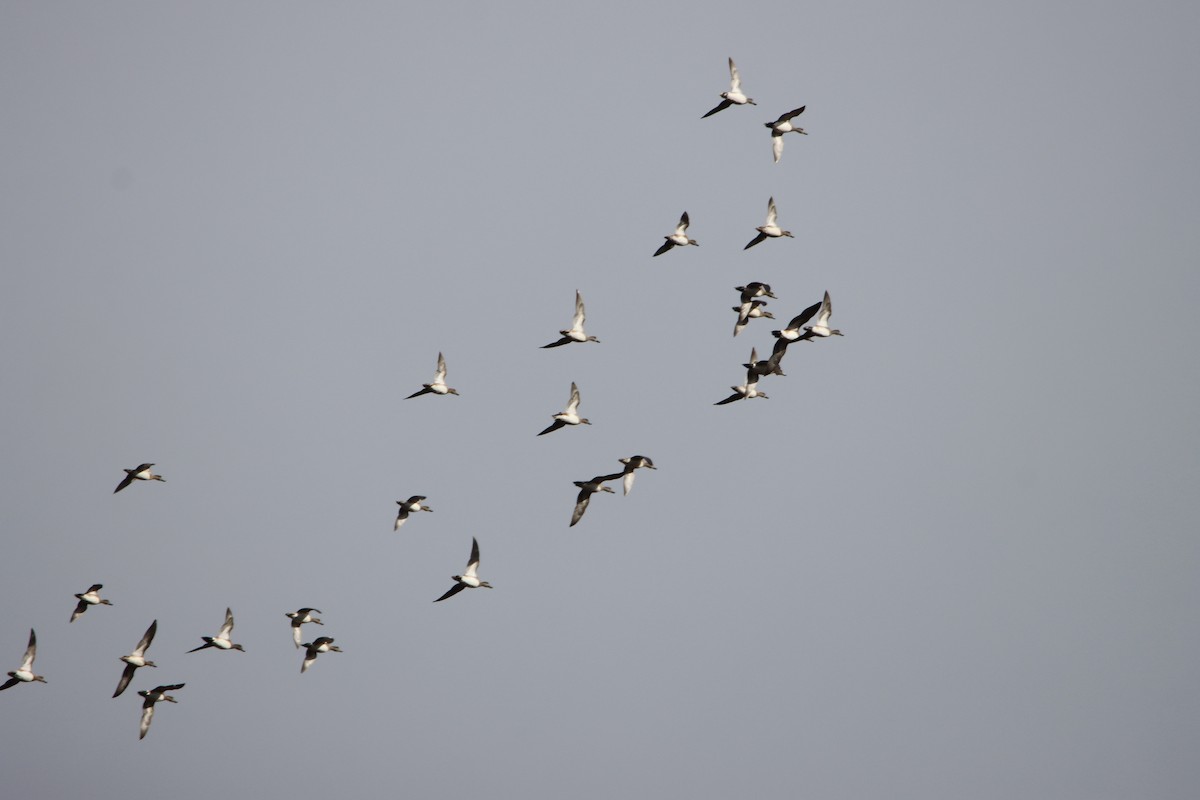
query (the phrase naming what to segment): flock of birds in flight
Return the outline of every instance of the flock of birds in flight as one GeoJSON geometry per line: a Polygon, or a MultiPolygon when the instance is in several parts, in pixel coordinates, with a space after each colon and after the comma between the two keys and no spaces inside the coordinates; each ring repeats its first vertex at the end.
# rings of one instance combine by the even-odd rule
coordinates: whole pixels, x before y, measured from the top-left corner
{"type": "MultiPolygon", "coordinates": [[[[832,309],[830,294],[826,291],[822,300],[807,307],[780,330],[771,331],[775,339],[770,358],[759,360],[756,348],[752,348],[744,383],[730,388],[734,393],[713,405],[726,405],[742,399],[767,398],[756,386],[767,375],[784,375],[780,366],[790,344],[843,334],[829,325],[832,309]]],[[[594,493],[615,493],[606,483],[621,480],[625,496],[631,491],[637,469],[657,469],[648,456],[636,455],[618,459],[623,470],[573,483],[579,489],[569,526],[580,522],[594,493]]],[[[321,653],[342,652],[332,637],[322,636],[303,643],[302,625],[323,625],[317,608],[303,608],[288,613],[295,647],[304,650],[300,673],[306,673],[321,653]]],[[[734,288],[740,294],[733,336],[740,334],[752,319],[775,319],[762,298],[778,299],[768,284],[755,281],[734,288]]],[[[154,619],[130,654],[119,657],[125,665],[112,697],[121,696],[141,668],[158,666],[145,657],[158,629],[154,619]]],[[[479,542],[473,536],[470,556],[463,574],[451,576],[454,584],[433,602],[441,602],[468,588],[494,588],[478,577],[480,558],[479,542]]],[[[586,310],[581,292],[576,291],[574,316],[570,328],[559,331],[561,338],[543,346],[543,350],[575,343],[599,343],[599,339],[585,332],[586,310]]],[[[184,688],[184,683],[159,685],[136,693],[143,699],[139,738],[146,737],[158,702],[178,702],[169,693],[184,688]]],[[[0,692],[22,683],[47,682],[44,676],[35,674],[33,667],[37,652],[37,634],[31,629],[23,660],[0,687],[0,692]]],[[[573,381],[565,410],[552,415],[553,422],[536,435],[542,436],[567,427],[592,424],[579,414],[580,391],[573,381]]],[[[802,105],[765,124],[771,131],[774,163],[780,162],[785,133],[807,134],[792,121],[806,110],[802,105]]],[[[721,102],[701,117],[707,118],[735,105],[758,105],[742,92],[740,76],[733,59],[729,57],[730,89],[720,94],[721,102]]],[[[234,615],[229,607],[217,635],[201,637],[203,643],[188,653],[210,648],[246,652],[242,644],[233,642],[234,615]]],[[[771,238],[794,238],[792,233],[779,227],[774,197],[769,198],[765,224],[756,228],[757,235],[743,248],[747,250],[771,238]]],[[[444,354],[439,353],[434,378],[405,399],[431,394],[436,396],[459,395],[458,391],[446,384],[447,370],[444,354]]],[[[698,246],[687,234],[691,219],[685,210],[674,231],[652,255],[657,257],[677,247],[698,246]]],[[[74,595],[78,602],[68,622],[74,623],[93,605],[114,605],[99,594],[104,585],[95,583],[84,592],[74,595]]],[[[421,494],[399,501],[393,530],[399,530],[413,513],[432,511],[421,494]]],[[[119,493],[137,481],[165,481],[164,477],[153,472],[154,463],[144,463],[126,472],[113,494],[119,493]]]]}

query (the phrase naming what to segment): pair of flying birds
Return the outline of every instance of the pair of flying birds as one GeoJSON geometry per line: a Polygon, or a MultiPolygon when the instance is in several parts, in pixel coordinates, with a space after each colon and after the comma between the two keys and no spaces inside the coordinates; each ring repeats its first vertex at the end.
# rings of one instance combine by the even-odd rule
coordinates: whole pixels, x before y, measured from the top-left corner
{"type": "MultiPolygon", "coordinates": [[[[793,119],[803,113],[806,107],[802,106],[780,115],[776,120],[763,124],[771,130],[773,159],[776,164],[780,161],[783,145],[783,135],[790,132],[808,135],[805,130],[792,122],[793,119]]],[[[734,105],[757,105],[753,99],[748,97],[741,89],[740,75],[732,58],[728,58],[730,77],[730,91],[720,93],[722,102],[701,117],[706,118],[734,105]]]]}
{"type": "MultiPolygon", "coordinates": [[[[791,232],[780,227],[777,221],[778,213],[773,196],[769,198],[767,215],[764,225],[756,227],[757,235],[742,248],[746,251],[769,238],[778,238],[782,237],[795,238],[791,232]]],[[[686,232],[690,224],[690,218],[686,210],[681,217],[674,233],[664,237],[665,241],[653,255],[658,256],[677,246],[698,245],[697,241],[688,237],[686,232]]]]}

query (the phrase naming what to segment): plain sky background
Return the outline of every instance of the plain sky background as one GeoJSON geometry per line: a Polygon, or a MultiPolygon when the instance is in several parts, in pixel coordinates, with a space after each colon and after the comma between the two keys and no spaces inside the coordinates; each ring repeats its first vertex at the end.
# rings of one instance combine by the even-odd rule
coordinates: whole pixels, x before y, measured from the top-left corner
{"type": "Polygon", "coordinates": [[[8,3],[0,7],[0,385],[2,389],[0,670],[16,669],[32,625],[48,682],[0,694],[0,776],[11,797],[430,797],[474,791],[494,797],[1193,798],[1200,792],[1198,430],[1200,7],[1195,2],[497,3],[8,3]],[[751,345],[770,351],[769,319],[732,338],[734,285],[768,281],[782,322],[829,290],[845,337],[793,347],[764,400],[714,407],[742,377],[751,345]],[[579,526],[567,528],[578,481],[615,470],[634,452],[654,458],[630,496],[598,495],[579,526]],[[284,611],[316,605],[344,652],[323,657],[302,677],[284,611]],[[481,575],[497,587],[432,604],[464,566],[473,535],[482,545],[481,575]],[[578,288],[600,344],[539,350],[569,323],[578,288]],[[160,631],[130,691],[111,700],[125,655],[155,617],[160,631]],[[808,137],[790,136],[776,166],[763,123],[803,103],[808,137]],[[187,682],[138,742],[139,688],[187,682]],[[743,251],[773,194],[793,238],[743,251]],[[730,55],[757,104],[699,119],[727,88],[730,55]],[[535,437],[563,405],[573,380],[592,425],[535,437]],[[229,605],[247,653],[184,652],[216,632],[229,605]],[[439,349],[461,397],[401,399],[431,378],[439,349]],[[701,246],[650,257],[685,208],[701,246]],[[111,494],[125,467],[152,460],[168,480],[111,494]],[[95,581],[113,602],[68,625],[73,597],[95,581]],[[393,534],[394,501],[414,493],[434,507],[393,534]]]}

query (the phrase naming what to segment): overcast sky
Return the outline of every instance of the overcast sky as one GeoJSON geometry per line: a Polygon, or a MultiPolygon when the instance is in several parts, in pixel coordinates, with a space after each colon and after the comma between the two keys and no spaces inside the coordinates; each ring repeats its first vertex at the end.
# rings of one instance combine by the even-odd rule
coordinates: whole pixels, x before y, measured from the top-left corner
{"type": "Polygon", "coordinates": [[[32,626],[46,680],[0,693],[0,776],[13,797],[212,797],[230,782],[229,796],[747,797],[1194,798],[1200,784],[1197,611],[1200,407],[1195,312],[1200,295],[1200,116],[1196,3],[500,3],[1,3],[0,8],[0,384],[2,388],[0,670],[17,669],[32,626]],[[754,345],[765,358],[775,329],[829,290],[842,337],[794,346],[761,399],[721,406],[754,345]],[[598,494],[578,526],[568,528],[578,481],[614,471],[634,452],[655,459],[629,496],[598,494]],[[315,605],[344,653],[324,655],[303,677],[284,612],[315,605]],[[775,315],[732,337],[737,286],[756,279],[773,285],[775,315]],[[112,700],[121,662],[153,618],[159,632],[129,692],[112,700]],[[492,591],[468,591],[433,605],[464,567],[474,535],[492,591]],[[186,682],[140,742],[138,688],[186,682]],[[583,292],[593,344],[539,350],[570,324],[575,290],[583,292]],[[808,137],[789,134],[778,165],[764,123],[802,104],[808,137]],[[538,436],[576,381],[589,425],[538,436]],[[730,55],[756,103],[700,119],[727,88],[730,55]],[[245,652],[186,652],[217,632],[228,605],[245,652]],[[743,251],[773,194],[787,237],[743,251]],[[402,399],[431,379],[440,350],[460,396],[402,399]],[[650,257],[686,209],[699,245],[650,257]],[[97,581],[113,602],[68,625],[75,594],[97,581]],[[149,460],[167,479],[112,494],[125,469],[149,460]],[[394,501],[416,493],[434,508],[393,533],[394,501]]]}

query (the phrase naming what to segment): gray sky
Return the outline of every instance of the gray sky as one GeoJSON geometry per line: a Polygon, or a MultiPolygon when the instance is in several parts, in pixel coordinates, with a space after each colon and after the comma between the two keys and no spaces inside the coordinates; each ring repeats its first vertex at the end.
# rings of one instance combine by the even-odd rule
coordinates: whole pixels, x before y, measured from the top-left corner
{"type": "Polygon", "coordinates": [[[451,4],[417,10],[367,3],[44,4],[0,3],[0,372],[4,379],[0,671],[17,668],[30,626],[38,628],[40,683],[0,694],[0,773],[13,796],[210,796],[223,772],[243,796],[435,796],[466,787],[498,797],[730,796],[1053,798],[1194,798],[1199,783],[1196,675],[1198,394],[1196,344],[1200,200],[1195,3],[1066,3],[644,4],[451,4]],[[734,285],[769,281],[782,322],[830,290],[844,338],[794,347],[764,400],[713,408],[741,378],[749,347],[770,351],[769,319],[732,338],[734,285]],[[599,495],[578,527],[567,528],[577,481],[615,470],[633,452],[655,459],[630,496],[599,495]],[[302,677],[283,612],[315,605],[341,646],[302,677]],[[462,569],[474,535],[494,589],[432,604],[462,569]],[[576,288],[602,344],[539,350],[569,323],[576,288]],[[187,682],[139,743],[137,688],[187,682]],[[111,700],[125,655],[155,617],[160,631],[129,693],[111,700]],[[763,122],[804,103],[808,137],[790,136],[776,166],[763,122]],[[537,437],[577,381],[592,425],[537,437]],[[773,194],[794,238],[743,251],[773,194]],[[700,119],[726,88],[729,55],[758,104],[700,119]],[[247,653],[185,652],[216,631],[229,605],[247,653]],[[430,379],[440,349],[461,397],[401,399],[430,379]],[[686,208],[700,247],[649,257],[686,208]],[[111,495],[123,468],[153,460],[168,480],[111,495]],[[113,602],[68,626],[73,597],[95,581],[113,602]],[[422,493],[434,509],[393,534],[394,500],[422,493]]]}

